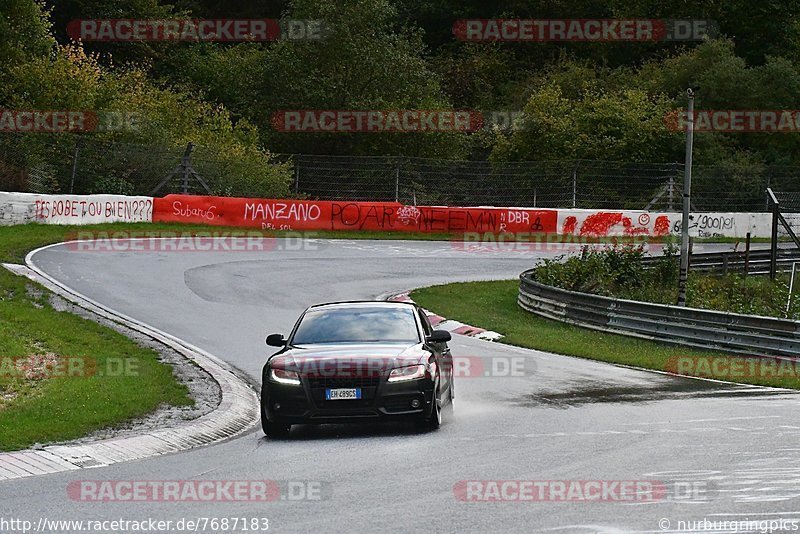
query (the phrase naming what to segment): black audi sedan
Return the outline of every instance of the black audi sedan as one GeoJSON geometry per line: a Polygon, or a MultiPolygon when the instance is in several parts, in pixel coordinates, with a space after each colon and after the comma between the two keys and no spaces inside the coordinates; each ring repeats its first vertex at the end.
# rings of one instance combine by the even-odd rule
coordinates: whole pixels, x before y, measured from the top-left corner
{"type": "Polygon", "coordinates": [[[262,372],[261,417],[264,433],[271,438],[285,437],[293,424],[341,423],[409,419],[429,429],[437,429],[442,422],[442,410],[452,410],[454,395],[452,356],[447,344],[451,337],[448,331],[433,330],[423,310],[413,303],[369,301],[331,303],[311,306],[300,316],[288,338],[279,333],[267,336],[267,344],[281,348],[267,360],[262,372]]]}

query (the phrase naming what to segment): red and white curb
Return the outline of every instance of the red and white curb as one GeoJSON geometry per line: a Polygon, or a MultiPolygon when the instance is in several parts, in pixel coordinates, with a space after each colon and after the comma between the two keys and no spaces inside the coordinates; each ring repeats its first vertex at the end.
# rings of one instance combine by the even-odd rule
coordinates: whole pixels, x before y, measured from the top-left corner
{"type": "Polygon", "coordinates": [[[220,386],[222,399],[215,410],[201,417],[178,426],[127,437],[107,439],[89,443],[56,445],[0,454],[0,480],[13,479],[94,467],[102,467],[116,463],[147,458],[191,449],[229,439],[247,431],[259,421],[258,395],[247,381],[239,376],[239,372],[218,358],[169,334],[112,310],[65,286],[37,268],[31,261],[34,250],[26,258],[27,265],[2,264],[6,269],[34,280],[62,297],[105,318],[124,325],[168,346],[206,370],[220,386]]]}
{"type": "MultiPolygon", "coordinates": [[[[445,330],[451,333],[463,335],[489,341],[497,341],[503,337],[503,335],[493,331],[486,330],[482,328],[472,326],[453,320],[449,320],[428,310],[423,309],[432,326],[438,329],[445,330]]],[[[397,302],[409,302],[414,303],[413,299],[411,299],[408,292],[398,294],[390,295],[385,300],[397,302]]]]}

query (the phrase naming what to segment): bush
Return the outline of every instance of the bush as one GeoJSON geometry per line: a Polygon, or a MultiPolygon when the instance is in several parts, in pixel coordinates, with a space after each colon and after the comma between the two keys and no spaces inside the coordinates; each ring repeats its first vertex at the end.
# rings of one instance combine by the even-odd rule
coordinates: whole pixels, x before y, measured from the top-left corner
{"type": "Polygon", "coordinates": [[[542,283],[569,290],[612,296],[619,296],[635,290],[642,290],[654,283],[658,272],[665,271],[674,264],[670,256],[661,261],[657,270],[648,270],[643,266],[644,248],[640,245],[614,245],[608,248],[597,249],[586,246],[581,251],[580,255],[567,258],[561,257],[543,262],[534,272],[534,278],[542,283]]]}

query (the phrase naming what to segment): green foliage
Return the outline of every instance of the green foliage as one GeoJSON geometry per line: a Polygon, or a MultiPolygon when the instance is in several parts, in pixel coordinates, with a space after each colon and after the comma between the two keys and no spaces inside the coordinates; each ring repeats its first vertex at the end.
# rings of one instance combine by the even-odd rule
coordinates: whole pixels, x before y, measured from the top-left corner
{"type": "MultiPolygon", "coordinates": [[[[663,117],[685,105],[685,87],[697,85],[697,109],[800,109],[800,30],[798,0],[753,4],[741,1],[704,3],[687,12],[685,3],[674,0],[656,3],[633,0],[561,2],[458,2],[407,0],[304,0],[226,5],[203,0],[109,0],[66,0],[47,8],[37,0],[8,0],[0,6],[0,107],[9,108],[124,110],[138,114],[138,130],[106,133],[102,137],[179,148],[191,141],[221,158],[215,166],[246,173],[222,190],[285,191],[289,180],[284,168],[274,165],[269,153],[392,155],[485,159],[498,161],[588,159],[634,162],[683,161],[683,135],[667,130],[663,117]],[[719,24],[720,38],[694,43],[464,43],[452,37],[452,23],[460,18],[499,18],[710,18],[719,24]],[[259,18],[323,19],[329,31],[322,40],[283,40],[267,43],[69,43],[65,28],[69,21],[80,18],[259,18]],[[296,109],[322,110],[461,109],[526,113],[515,131],[492,130],[468,134],[450,133],[400,134],[280,133],[272,127],[273,112],[296,109]],[[240,164],[227,155],[248,159],[240,164]]],[[[715,187],[748,192],[756,186],[760,164],[800,164],[800,135],[705,133],[695,136],[695,163],[740,168],[715,187]]]]}
{"type": "Polygon", "coordinates": [[[280,152],[339,154],[360,154],[400,155],[456,158],[465,155],[466,136],[458,133],[411,133],[365,134],[281,133],[271,129],[271,115],[278,110],[399,110],[404,109],[443,110],[452,107],[444,95],[438,78],[427,65],[421,31],[396,26],[394,7],[386,0],[368,0],[341,2],[334,0],[295,0],[290,7],[291,18],[326,20],[327,30],[324,39],[302,41],[282,40],[265,49],[261,68],[252,74],[258,80],[255,107],[259,115],[253,117],[273,150],[280,152]]]}
{"type": "MultiPolygon", "coordinates": [[[[55,44],[55,40],[50,33],[51,25],[48,18],[46,9],[42,3],[30,0],[5,0],[0,7],[0,74],[5,79],[7,75],[7,69],[24,63],[31,58],[47,54],[55,44]]],[[[8,96],[4,84],[0,84],[0,101],[8,96]]]]}
{"type": "Polygon", "coordinates": [[[644,248],[639,245],[626,244],[600,249],[584,246],[580,255],[566,258],[544,259],[534,272],[535,279],[541,283],[573,291],[592,293],[611,296],[632,288],[640,288],[654,281],[654,274],[643,267],[641,260],[644,255],[644,248]]]}
{"type": "MultiPolygon", "coordinates": [[[[196,95],[161,86],[153,82],[144,70],[135,66],[116,68],[104,66],[97,54],[87,53],[80,44],[55,45],[50,40],[48,48],[43,45],[35,49],[36,53],[8,67],[0,98],[0,107],[16,109],[49,109],[121,112],[132,119],[120,130],[86,134],[96,139],[112,139],[154,146],[183,148],[190,140],[204,150],[206,168],[211,176],[224,176],[227,183],[214,186],[218,193],[260,195],[287,195],[291,176],[286,166],[273,164],[270,154],[262,147],[257,129],[245,120],[234,122],[228,111],[222,106],[208,102],[196,95]]],[[[131,162],[111,153],[95,162],[84,162],[81,168],[83,176],[95,176],[97,181],[79,192],[130,192],[131,162]]],[[[61,153],[71,154],[75,141],[71,136],[42,136],[30,135],[23,152],[32,163],[38,158],[47,162],[45,154],[62,145],[61,153]]],[[[34,29],[48,28],[47,12],[40,9],[29,16],[38,17],[39,25],[27,24],[34,29]]],[[[163,176],[163,171],[155,167],[152,171],[163,176]]],[[[28,0],[31,12],[32,0],[28,0]]]]}
{"type": "Polygon", "coordinates": [[[566,97],[558,85],[550,84],[535,92],[523,109],[524,118],[521,127],[507,137],[499,140],[491,157],[496,160],[525,160],[590,159],[639,162],[671,161],[680,153],[681,135],[668,131],[663,120],[672,108],[672,102],[663,95],[651,96],[641,90],[633,89],[611,92],[595,88],[591,83],[574,99],[566,97]]]}
{"type": "Polygon", "coordinates": [[[88,191],[89,194],[108,194],[133,195],[135,190],[135,185],[123,178],[112,175],[108,175],[97,179],[92,183],[88,191]]]}

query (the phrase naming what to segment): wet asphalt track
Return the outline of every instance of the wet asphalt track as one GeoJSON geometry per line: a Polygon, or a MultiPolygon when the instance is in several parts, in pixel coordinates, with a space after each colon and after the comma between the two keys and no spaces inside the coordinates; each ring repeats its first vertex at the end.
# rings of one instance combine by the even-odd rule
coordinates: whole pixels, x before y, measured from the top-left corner
{"type": "MultiPolygon", "coordinates": [[[[269,517],[271,532],[676,532],[680,520],[800,519],[800,395],[684,379],[499,345],[457,335],[452,344],[455,356],[515,356],[530,359],[535,372],[521,378],[462,378],[457,384],[457,414],[438,431],[426,435],[404,425],[296,427],[289,441],[269,442],[257,429],[229,442],[184,453],[89,470],[0,482],[0,517],[30,519],[172,519],[207,517],[269,517]],[[329,492],[321,501],[246,503],[86,503],[69,500],[67,483],[82,479],[123,480],[244,480],[257,479],[322,481],[329,492]],[[711,491],[696,498],[669,497],[654,503],[459,502],[452,489],[461,480],[507,480],[649,480],[698,483],[711,491]]],[[[514,277],[545,253],[493,252],[470,253],[455,249],[450,243],[318,240],[300,251],[185,253],[129,252],[77,252],[60,245],[35,254],[33,263],[67,285],[108,306],[186,340],[230,362],[256,380],[268,350],[262,341],[268,332],[287,332],[301,310],[310,304],[324,301],[371,298],[386,292],[452,281],[514,277]]]]}

